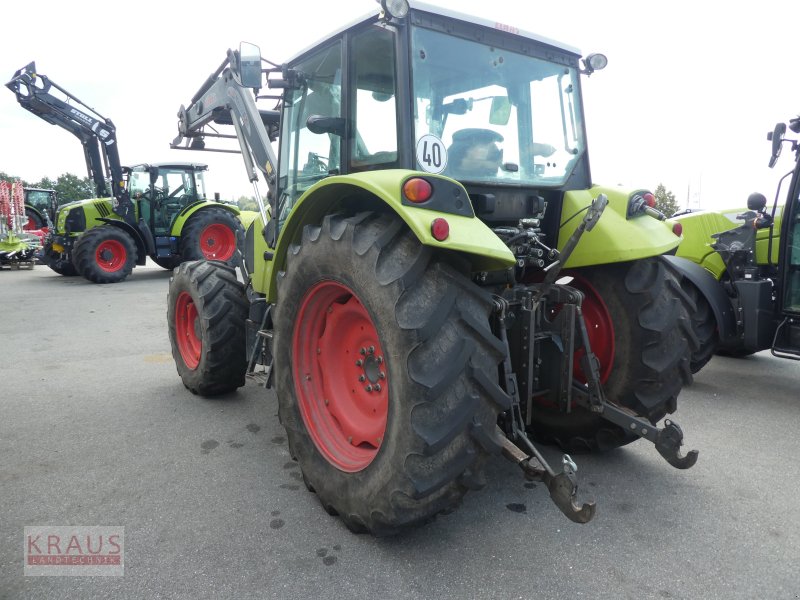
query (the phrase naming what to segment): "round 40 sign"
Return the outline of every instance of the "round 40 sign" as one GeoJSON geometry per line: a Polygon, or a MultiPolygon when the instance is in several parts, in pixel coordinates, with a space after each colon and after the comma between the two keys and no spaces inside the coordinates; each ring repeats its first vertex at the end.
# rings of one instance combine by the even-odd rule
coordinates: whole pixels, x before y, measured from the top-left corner
{"type": "Polygon", "coordinates": [[[440,173],[447,167],[447,151],[445,146],[441,139],[434,135],[430,134],[426,134],[417,140],[416,151],[416,155],[417,163],[423,171],[431,173],[440,173]]]}

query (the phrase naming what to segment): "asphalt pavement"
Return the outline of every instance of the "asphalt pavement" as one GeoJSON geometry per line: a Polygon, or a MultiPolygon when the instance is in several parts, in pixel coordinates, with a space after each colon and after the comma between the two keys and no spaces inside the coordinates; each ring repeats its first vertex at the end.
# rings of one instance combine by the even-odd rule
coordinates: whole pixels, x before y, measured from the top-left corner
{"type": "MultiPolygon", "coordinates": [[[[688,447],[700,450],[698,464],[689,471],[674,470],[644,440],[604,454],[576,456],[581,498],[597,501],[597,516],[587,525],[572,524],[555,508],[542,484],[526,482],[518,468],[498,457],[489,463],[487,488],[467,495],[460,509],[393,539],[352,534],[304,488],[297,464],[290,460],[274,394],[253,383],[220,400],[195,397],[183,387],[173,365],[166,325],[166,301],[169,273],[153,265],[139,268],[122,284],[96,285],[77,277],[61,277],[42,265],[31,271],[0,271],[0,598],[383,598],[800,599],[800,512],[796,509],[800,487],[797,429],[800,425],[800,364],[763,352],[745,359],[715,357],[680,396],[678,411],[671,417],[683,427],[688,447]],[[24,576],[25,526],[124,526],[124,576],[24,576]]],[[[559,457],[551,447],[545,455],[559,457]]]]}

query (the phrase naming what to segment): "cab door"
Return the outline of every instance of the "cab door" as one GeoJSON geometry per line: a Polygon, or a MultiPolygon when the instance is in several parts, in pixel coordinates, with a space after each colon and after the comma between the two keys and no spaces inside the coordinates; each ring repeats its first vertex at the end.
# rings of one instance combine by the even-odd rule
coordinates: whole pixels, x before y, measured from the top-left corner
{"type": "MultiPolygon", "coordinates": [[[[796,163],[788,198],[784,213],[784,222],[781,237],[783,246],[780,250],[782,262],[782,279],[783,283],[780,301],[782,315],[775,338],[773,354],[789,358],[800,359],[800,160],[796,163]]],[[[800,150],[797,158],[800,158],[800,150]]]]}

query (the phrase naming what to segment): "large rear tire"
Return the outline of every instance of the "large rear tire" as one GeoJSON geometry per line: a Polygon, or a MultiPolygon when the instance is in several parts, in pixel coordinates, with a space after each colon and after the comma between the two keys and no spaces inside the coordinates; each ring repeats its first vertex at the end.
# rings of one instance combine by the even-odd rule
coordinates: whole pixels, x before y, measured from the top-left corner
{"type": "Polygon", "coordinates": [[[227,210],[217,207],[210,207],[198,211],[187,221],[182,231],[180,244],[182,260],[215,260],[233,264],[237,247],[237,241],[242,237],[243,227],[237,217],[227,210]]]}
{"type": "MultiPolygon", "coordinates": [[[[678,279],[659,258],[647,258],[628,263],[588,268],[573,272],[575,279],[569,284],[585,293],[583,311],[593,351],[599,358],[601,379],[607,396],[610,400],[637,413],[655,424],[667,414],[675,411],[680,390],[692,381],[689,361],[691,345],[694,341],[689,318],[693,304],[681,289],[678,279]]],[[[569,414],[542,403],[534,405],[532,433],[539,440],[556,443],[565,450],[574,453],[609,449],[630,443],[638,437],[576,405],[569,414]]]]}
{"type": "Polygon", "coordinates": [[[136,244],[130,235],[118,227],[111,225],[105,225],[88,230],[82,234],[75,243],[73,261],[79,273],[89,280],[95,283],[119,283],[128,277],[136,264],[137,254],[136,244]]]}
{"type": "Polygon", "coordinates": [[[716,318],[708,301],[695,285],[683,277],[681,283],[684,292],[694,305],[695,309],[690,311],[689,315],[693,331],[697,341],[691,353],[690,366],[692,374],[699,372],[711,359],[716,352],[719,344],[717,329],[716,318]]]}
{"type": "Polygon", "coordinates": [[[504,350],[488,325],[492,298],[471,282],[463,265],[449,262],[419,242],[403,222],[393,216],[366,213],[354,217],[326,216],[321,226],[305,226],[299,245],[292,247],[278,289],[275,323],[275,373],[280,419],[287,432],[290,451],[299,463],[306,483],[330,514],[339,514],[349,529],[385,536],[427,520],[457,505],[468,489],[482,488],[485,457],[500,450],[496,429],[497,413],[509,407],[509,399],[497,384],[497,368],[504,350]]]}
{"type": "Polygon", "coordinates": [[[167,317],[170,342],[176,367],[185,387],[195,394],[211,396],[230,392],[245,385],[246,359],[245,329],[249,305],[242,285],[238,280],[233,267],[217,262],[193,261],[181,263],[170,279],[167,317]]]}

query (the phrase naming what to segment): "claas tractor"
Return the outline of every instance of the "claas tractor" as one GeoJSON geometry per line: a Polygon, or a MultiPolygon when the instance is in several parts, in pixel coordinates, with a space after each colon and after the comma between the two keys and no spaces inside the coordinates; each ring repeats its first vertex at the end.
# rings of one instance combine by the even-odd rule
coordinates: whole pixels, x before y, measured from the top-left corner
{"type": "Polygon", "coordinates": [[[352,530],[387,536],[454,508],[467,491],[483,487],[486,458],[500,453],[519,465],[528,478],[544,481],[556,506],[574,522],[588,522],[595,513],[595,503],[578,501],[575,453],[615,448],[644,437],[673,466],[686,469],[696,463],[697,451],[682,454],[683,430],[666,416],[674,411],[681,387],[692,380],[688,362],[695,343],[688,314],[695,308],[664,255],[673,254],[681,241],[646,190],[623,191],[591,182],[580,79],[605,66],[607,59],[504,25],[396,0],[283,64],[263,61],[257,46],[244,43],[223,61],[178,115],[178,134],[172,147],[205,150],[226,124],[234,129],[249,179],[267,183],[258,217],[247,230],[242,261],[236,268],[213,261],[182,263],[170,280],[167,315],[173,357],[184,386],[198,395],[228,394],[245,384],[247,376],[275,390],[291,456],[299,463],[307,487],[352,530]],[[552,466],[541,453],[538,443],[557,443],[566,453],[552,466]]]}
{"type": "MultiPolygon", "coordinates": [[[[800,360],[800,140],[787,138],[787,125],[781,122],[767,135],[772,144],[769,168],[776,166],[783,145],[789,145],[794,156],[794,167],[781,178],[771,210],[767,210],[767,199],[762,193],[753,193],[747,199],[747,209],[695,212],[675,217],[675,221],[682,225],[684,239],[673,261],[682,261],[681,269],[684,273],[683,286],[695,300],[698,309],[692,317],[698,344],[692,355],[692,368],[696,373],[717,353],[739,358],[769,349],[774,356],[800,360]],[[783,184],[789,185],[784,204],[779,205],[783,184]]],[[[800,116],[789,121],[790,132],[800,135],[800,116]]]]}
{"type": "Polygon", "coordinates": [[[109,120],[45,76],[36,72],[35,62],[16,72],[7,85],[15,94],[21,106],[49,123],[63,128],[79,138],[83,147],[88,173],[95,186],[97,198],[64,204],[59,208],[42,254],[49,267],[61,275],[81,275],[94,283],[115,283],[125,280],[136,265],[145,265],[147,257],[166,269],[172,269],[182,261],[204,259],[231,261],[235,255],[238,241],[244,231],[238,208],[210,200],[206,195],[204,176],[207,166],[199,163],[172,162],[125,166],[121,165],[115,125],[109,120]]]}

